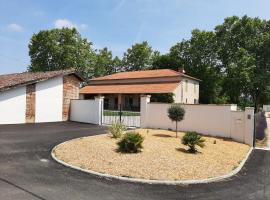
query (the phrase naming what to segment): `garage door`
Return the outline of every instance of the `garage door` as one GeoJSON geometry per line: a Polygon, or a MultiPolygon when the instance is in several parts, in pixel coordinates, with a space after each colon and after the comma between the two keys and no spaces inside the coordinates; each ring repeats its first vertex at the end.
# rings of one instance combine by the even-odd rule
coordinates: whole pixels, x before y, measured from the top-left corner
{"type": "Polygon", "coordinates": [[[13,89],[3,92],[0,93],[0,124],[8,124],[25,123],[26,102],[26,87],[21,87],[13,89]]]}
{"type": "Polygon", "coordinates": [[[63,93],[63,79],[62,77],[58,77],[46,81],[40,82],[36,84],[36,113],[35,111],[36,122],[49,122],[62,121],[63,93]]]}

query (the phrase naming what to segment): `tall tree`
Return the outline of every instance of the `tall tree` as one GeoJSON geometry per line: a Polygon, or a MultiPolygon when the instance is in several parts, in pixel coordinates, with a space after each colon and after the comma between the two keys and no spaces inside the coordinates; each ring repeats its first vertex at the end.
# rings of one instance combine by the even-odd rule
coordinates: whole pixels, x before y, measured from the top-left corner
{"type": "Polygon", "coordinates": [[[229,101],[232,103],[239,103],[244,97],[248,102],[251,98],[256,108],[265,102],[266,97],[269,92],[270,78],[270,60],[269,56],[270,50],[270,21],[262,20],[258,18],[252,18],[245,16],[241,18],[234,16],[225,19],[224,23],[216,27],[215,30],[218,47],[218,54],[223,71],[226,77],[224,80],[223,89],[225,93],[229,96],[229,101]]]}
{"type": "Polygon", "coordinates": [[[82,38],[79,32],[75,28],[71,29],[67,28],[63,28],[61,29],[43,30],[38,33],[33,35],[29,44],[29,55],[31,59],[31,63],[28,69],[30,71],[48,71],[65,69],[69,68],[73,68],[81,72],[86,77],[92,77],[93,65],[95,61],[95,54],[92,48],[92,43],[87,41],[87,39],[82,38]]]}
{"type": "Polygon", "coordinates": [[[128,71],[132,71],[145,70],[151,68],[153,60],[153,56],[155,56],[155,55],[152,49],[149,45],[148,42],[144,41],[145,42],[135,44],[124,53],[123,60],[123,66],[124,64],[123,70],[128,71]]]}
{"type": "Polygon", "coordinates": [[[101,49],[96,56],[96,59],[94,69],[94,76],[97,77],[108,75],[114,72],[114,66],[112,52],[110,51],[105,47],[106,48],[101,49]]]}
{"type": "Polygon", "coordinates": [[[200,103],[214,103],[223,102],[224,98],[220,98],[220,90],[221,92],[220,83],[222,77],[220,73],[219,63],[217,59],[216,50],[215,34],[212,32],[196,30],[192,30],[192,36],[190,40],[184,40],[174,46],[170,49],[169,57],[174,65],[171,69],[176,69],[180,67],[184,67],[187,73],[192,76],[196,77],[202,80],[200,84],[200,103]]]}

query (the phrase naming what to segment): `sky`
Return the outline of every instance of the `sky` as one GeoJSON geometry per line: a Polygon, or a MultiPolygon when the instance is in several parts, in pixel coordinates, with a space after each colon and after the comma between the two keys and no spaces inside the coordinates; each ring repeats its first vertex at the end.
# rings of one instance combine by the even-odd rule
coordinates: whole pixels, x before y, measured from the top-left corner
{"type": "Polygon", "coordinates": [[[151,46],[162,53],[167,53],[171,46],[184,39],[188,39],[191,35],[191,31],[196,28],[203,30],[213,30],[215,26],[222,23],[225,17],[234,15],[241,16],[245,15],[270,20],[270,0],[72,0],[0,0],[0,74],[13,73],[26,71],[30,63],[28,52],[28,44],[32,35],[39,32],[40,30],[65,27],[76,27],[84,38],[86,38],[94,44],[94,48],[99,49],[107,46],[113,53],[113,55],[122,57],[123,53],[133,44],[147,40],[151,46]]]}

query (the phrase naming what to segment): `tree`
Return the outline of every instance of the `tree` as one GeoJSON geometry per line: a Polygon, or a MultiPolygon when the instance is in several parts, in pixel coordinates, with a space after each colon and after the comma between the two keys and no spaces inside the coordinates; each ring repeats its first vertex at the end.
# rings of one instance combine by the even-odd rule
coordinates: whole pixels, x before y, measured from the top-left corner
{"type": "Polygon", "coordinates": [[[87,41],[87,39],[82,38],[79,32],[75,28],[71,29],[67,28],[63,28],[61,29],[43,30],[38,33],[33,35],[30,41],[29,46],[29,55],[31,60],[31,64],[28,68],[29,71],[45,71],[60,70],[64,69],[73,68],[80,72],[86,77],[92,77],[93,73],[93,67],[95,60],[95,54],[92,48],[92,43],[87,41]]]}
{"type": "Polygon", "coordinates": [[[200,83],[200,103],[219,103],[223,101],[220,97],[222,76],[217,57],[216,50],[216,45],[215,36],[214,32],[202,31],[196,29],[192,31],[192,35],[190,40],[183,40],[182,42],[178,43],[170,49],[169,57],[171,61],[170,62],[174,65],[172,69],[177,70],[178,67],[184,67],[187,74],[193,76],[202,80],[200,83]]]}
{"type": "Polygon", "coordinates": [[[218,49],[218,55],[223,72],[226,76],[222,88],[229,98],[229,103],[238,103],[242,101],[247,101],[252,100],[257,111],[259,106],[267,101],[267,94],[269,94],[270,77],[270,60],[269,56],[270,50],[270,21],[262,20],[258,18],[251,18],[247,16],[240,18],[236,16],[225,18],[223,25],[216,26],[215,31],[218,49]]]}
{"type": "Polygon", "coordinates": [[[148,42],[144,41],[145,42],[135,44],[124,53],[123,59],[124,71],[136,71],[150,69],[152,65],[153,60],[153,56],[155,56],[155,55],[152,49],[149,45],[148,42]]]}
{"type": "Polygon", "coordinates": [[[172,121],[176,123],[176,137],[177,139],[178,127],[178,122],[183,120],[184,119],[185,111],[180,105],[174,104],[176,105],[171,105],[168,109],[168,116],[172,121]]]}
{"type": "Polygon", "coordinates": [[[157,55],[153,62],[152,67],[152,69],[169,69],[178,70],[179,65],[180,66],[178,62],[171,56],[169,55],[171,54],[166,54],[164,55],[157,55]]]}
{"type": "Polygon", "coordinates": [[[101,49],[96,56],[95,64],[94,69],[94,76],[97,77],[108,75],[113,73],[114,72],[115,72],[114,66],[114,62],[113,58],[111,50],[110,52],[106,47],[102,49],[101,49]]]}

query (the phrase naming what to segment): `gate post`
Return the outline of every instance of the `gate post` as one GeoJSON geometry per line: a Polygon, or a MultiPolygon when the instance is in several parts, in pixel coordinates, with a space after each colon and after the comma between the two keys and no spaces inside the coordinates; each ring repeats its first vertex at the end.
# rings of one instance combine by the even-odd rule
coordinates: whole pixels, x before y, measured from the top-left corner
{"type": "Polygon", "coordinates": [[[253,137],[255,137],[254,130],[255,130],[254,123],[254,108],[252,107],[246,107],[245,110],[245,120],[244,118],[245,124],[245,129],[244,133],[245,133],[244,141],[245,139],[244,143],[249,145],[252,146],[253,146],[256,139],[253,137]]]}
{"type": "Polygon", "coordinates": [[[97,123],[98,125],[102,125],[103,110],[103,106],[104,96],[95,96],[95,100],[97,108],[96,107],[97,111],[96,109],[97,113],[96,111],[97,115],[97,123]]]}
{"type": "Polygon", "coordinates": [[[143,128],[147,128],[147,113],[148,103],[150,103],[150,101],[151,95],[141,95],[140,102],[141,100],[140,105],[140,127],[143,128]]]}

